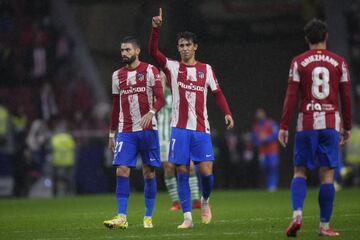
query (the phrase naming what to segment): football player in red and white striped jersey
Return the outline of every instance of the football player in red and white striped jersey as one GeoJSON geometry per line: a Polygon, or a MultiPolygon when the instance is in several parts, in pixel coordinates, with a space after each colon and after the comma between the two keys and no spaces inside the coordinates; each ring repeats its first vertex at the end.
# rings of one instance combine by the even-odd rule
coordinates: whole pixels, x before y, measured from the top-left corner
{"type": "Polygon", "coordinates": [[[285,147],[288,142],[288,125],[297,105],[297,94],[300,93],[300,107],[297,124],[297,131],[295,137],[294,164],[294,175],[291,185],[291,197],[293,209],[293,220],[286,232],[287,236],[295,236],[302,223],[302,211],[306,193],[306,169],[312,169],[319,167],[320,188],[319,193],[320,217],[320,235],[333,237],[340,234],[329,228],[329,222],[331,217],[335,190],[333,184],[334,170],[339,164],[339,144],[347,141],[350,136],[351,124],[350,88],[349,75],[346,62],[343,58],[326,49],[326,42],[328,37],[327,26],[323,21],[314,19],[305,26],[305,38],[309,46],[309,50],[297,56],[292,60],[288,81],[288,86],[285,99],[278,137],[281,144],[285,147]],[[341,126],[341,120],[339,111],[339,95],[341,99],[341,108],[344,132],[340,136],[341,126]]]}
{"type": "Polygon", "coordinates": [[[198,46],[195,34],[187,31],[179,33],[177,37],[177,46],[181,61],[172,60],[167,57],[158,49],[159,33],[163,20],[161,7],[158,16],[153,17],[152,22],[152,29],[150,37],[149,50],[151,55],[157,62],[166,75],[172,94],[172,116],[171,125],[172,129],[169,153],[169,162],[177,165],[178,187],[179,196],[184,214],[184,222],[177,228],[189,228],[193,227],[193,223],[191,213],[191,208],[189,182],[189,171],[190,159],[196,164],[198,164],[202,187],[202,205],[201,214],[203,223],[208,224],[211,220],[212,215],[209,204],[209,197],[212,190],[213,182],[213,177],[212,170],[214,157],[210,134],[210,126],[208,121],[207,106],[207,93],[210,91],[225,116],[225,123],[229,129],[233,127],[234,123],[231,112],[211,66],[196,60],[195,55],[198,46]]]}
{"type": "Polygon", "coordinates": [[[116,196],[118,204],[118,215],[113,219],[104,222],[104,225],[109,228],[120,228],[125,229],[128,225],[126,217],[127,203],[129,195],[129,180],[130,168],[135,167],[138,153],[140,153],[143,161],[144,191],[145,205],[144,228],[152,228],[152,213],[155,201],[156,189],[155,168],[161,165],[160,157],[159,142],[155,113],[160,110],[164,103],[163,89],[159,73],[155,66],[139,61],[140,47],[138,40],[132,37],[125,37],[121,44],[121,54],[124,66],[114,72],[112,78],[112,91],[113,101],[109,139],[109,147],[114,153],[114,158],[113,165],[117,167],[116,172],[116,196]],[[115,132],[118,132],[115,141],[115,132]]]}

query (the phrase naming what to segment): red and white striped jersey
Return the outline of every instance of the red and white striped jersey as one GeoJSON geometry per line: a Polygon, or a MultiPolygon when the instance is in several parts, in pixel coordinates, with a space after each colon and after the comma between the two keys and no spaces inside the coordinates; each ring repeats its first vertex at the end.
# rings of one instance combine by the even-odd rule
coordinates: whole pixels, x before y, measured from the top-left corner
{"type": "Polygon", "coordinates": [[[172,92],[172,118],[171,125],[172,127],[181,128],[210,133],[210,128],[208,118],[206,103],[207,99],[207,95],[209,88],[217,104],[222,112],[226,115],[232,115],[230,109],[223,93],[222,92],[215,75],[210,65],[199,62],[191,66],[183,64],[178,61],[171,60],[164,55],[158,48],[159,36],[159,28],[152,28],[149,41],[149,53],[156,60],[160,67],[165,73],[172,92]]]}
{"type": "Polygon", "coordinates": [[[350,83],[348,69],[346,63],[343,58],[327,50],[313,49],[295,57],[291,64],[288,81],[288,88],[280,128],[287,130],[290,119],[295,107],[296,98],[296,94],[299,90],[301,99],[297,125],[297,131],[309,130],[332,129],[340,130],[341,124],[341,118],[339,112],[339,93],[341,98],[341,107],[344,124],[344,129],[351,130],[350,93],[350,83]]]}
{"type": "MultiPolygon", "coordinates": [[[[154,100],[154,88],[160,88],[161,93],[162,91],[161,81],[159,73],[156,67],[147,63],[141,62],[136,69],[130,70],[125,67],[120,68],[113,73],[112,80],[112,92],[113,96],[119,95],[119,106],[120,110],[118,116],[118,132],[131,132],[144,130],[140,125],[140,121],[142,116],[149,112],[150,109],[153,108],[154,100]]],[[[155,115],[152,120],[152,125],[148,129],[157,129],[157,123],[155,115]]],[[[117,119],[113,119],[114,123],[115,126],[117,122],[117,119]]]]}
{"type": "Polygon", "coordinates": [[[206,108],[208,88],[214,93],[221,90],[219,86],[215,75],[210,65],[198,62],[194,65],[189,66],[173,60],[166,58],[166,63],[163,69],[165,73],[171,89],[173,98],[172,109],[172,117],[171,126],[174,127],[210,133],[210,127],[208,119],[207,106],[206,108]]]}

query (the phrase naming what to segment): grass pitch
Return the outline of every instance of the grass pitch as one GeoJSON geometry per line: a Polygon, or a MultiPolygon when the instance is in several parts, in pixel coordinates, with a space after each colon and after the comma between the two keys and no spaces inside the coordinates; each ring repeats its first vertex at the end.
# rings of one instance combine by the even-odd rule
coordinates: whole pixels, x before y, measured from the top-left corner
{"type": "MultiPolygon", "coordinates": [[[[275,193],[269,193],[262,191],[214,191],[211,198],[213,213],[213,221],[208,225],[200,224],[200,210],[193,210],[193,218],[195,222],[195,228],[188,230],[179,230],[175,228],[182,222],[182,212],[169,212],[170,202],[169,196],[165,193],[158,193],[156,205],[153,217],[154,229],[143,229],[142,220],[144,211],[143,196],[139,193],[131,193],[128,209],[129,228],[125,230],[109,230],[103,226],[103,220],[109,219],[116,214],[116,203],[114,195],[85,196],[68,197],[53,199],[0,199],[0,239],[9,240],[17,239],[26,240],[64,240],[119,239],[123,240],[132,239],[208,239],[286,239],[284,232],[290,221],[291,214],[290,195],[289,191],[282,190],[275,193]]],[[[332,222],[333,227],[342,235],[337,239],[360,239],[360,189],[348,189],[337,192],[332,222]]],[[[309,189],[305,205],[303,226],[297,239],[318,239],[318,225],[319,213],[317,201],[317,193],[316,189],[309,189]]]]}

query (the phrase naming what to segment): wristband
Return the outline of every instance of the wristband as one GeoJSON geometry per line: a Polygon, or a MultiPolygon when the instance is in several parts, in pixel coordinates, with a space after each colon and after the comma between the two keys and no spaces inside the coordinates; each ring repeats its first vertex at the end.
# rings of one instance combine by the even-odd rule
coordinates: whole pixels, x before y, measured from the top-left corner
{"type": "Polygon", "coordinates": [[[115,133],[109,133],[109,138],[114,138],[115,137],[115,133]]]}
{"type": "Polygon", "coordinates": [[[154,115],[155,115],[155,111],[151,109],[151,110],[148,111],[153,114],[154,115]]]}

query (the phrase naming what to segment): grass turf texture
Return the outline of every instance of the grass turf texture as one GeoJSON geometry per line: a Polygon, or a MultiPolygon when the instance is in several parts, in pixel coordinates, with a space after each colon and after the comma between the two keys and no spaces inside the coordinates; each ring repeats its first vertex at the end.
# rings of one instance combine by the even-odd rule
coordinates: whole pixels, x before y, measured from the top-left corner
{"type": "MultiPolygon", "coordinates": [[[[200,210],[193,210],[193,218],[195,222],[195,228],[188,230],[175,229],[182,221],[182,212],[169,212],[170,203],[169,196],[165,193],[158,193],[153,219],[154,229],[143,229],[142,220],[144,211],[143,196],[139,193],[133,193],[130,197],[128,209],[129,228],[125,230],[118,229],[110,230],[103,226],[103,221],[112,217],[116,214],[116,203],[114,195],[82,196],[53,199],[0,199],[0,239],[9,240],[17,239],[38,240],[52,239],[56,240],[95,239],[196,239],[282,239],[286,239],[284,232],[290,221],[291,211],[289,196],[290,192],[285,190],[274,193],[269,193],[262,191],[215,191],[212,196],[211,201],[213,208],[213,221],[208,225],[200,224],[200,210]]],[[[347,189],[339,192],[336,195],[332,224],[342,235],[337,239],[360,239],[360,189],[347,189]]],[[[318,225],[319,213],[317,201],[317,190],[309,189],[305,203],[305,208],[303,226],[298,235],[298,239],[318,239],[318,225]]]]}

